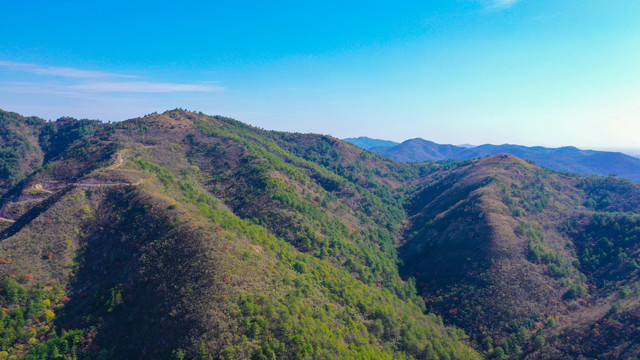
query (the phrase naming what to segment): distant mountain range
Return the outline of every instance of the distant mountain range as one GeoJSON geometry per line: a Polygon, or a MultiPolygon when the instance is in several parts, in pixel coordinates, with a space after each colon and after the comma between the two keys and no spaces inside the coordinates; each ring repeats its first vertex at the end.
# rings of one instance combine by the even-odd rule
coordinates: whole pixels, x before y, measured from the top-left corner
{"type": "MultiPolygon", "coordinates": [[[[633,181],[640,182],[640,159],[618,152],[583,150],[571,146],[556,148],[548,148],[539,146],[531,147],[510,144],[496,145],[487,144],[474,147],[459,146],[446,144],[440,144],[419,138],[414,138],[394,146],[374,146],[367,149],[396,161],[407,162],[458,160],[491,156],[503,153],[508,153],[551,169],[559,171],[590,175],[608,175],[613,174],[633,181]]],[[[372,144],[377,143],[384,144],[384,140],[358,138],[360,143],[372,144]]],[[[345,139],[345,140],[359,146],[358,143],[345,139]]]]}

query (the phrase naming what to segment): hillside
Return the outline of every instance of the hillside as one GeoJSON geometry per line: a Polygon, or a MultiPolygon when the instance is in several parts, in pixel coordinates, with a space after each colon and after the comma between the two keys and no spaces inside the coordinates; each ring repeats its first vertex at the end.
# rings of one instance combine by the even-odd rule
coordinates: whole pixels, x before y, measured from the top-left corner
{"type": "MultiPolygon", "coordinates": [[[[640,185],[615,177],[589,177],[555,172],[508,154],[441,164],[396,162],[329,136],[267,131],[224,117],[174,110],[113,124],[66,118],[51,122],[2,111],[4,163],[0,215],[0,359],[479,359],[614,359],[640,357],[640,264],[640,185]]],[[[431,154],[447,155],[445,147],[431,154]]]]}
{"type": "Polygon", "coordinates": [[[511,154],[526,160],[532,161],[542,166],[558,171],[589,175],[607,176],[613,174],[640,183],[640,159],[618,152],[583,150],[573,147],[550,148],[542,147],[529,147],[509,144],[499,145],[486,144],[469,148],[452,145],[444,145],[417,138],[408,140],[398,145],[387,147],[371,147],[371,151],[396,161],[407,162],[436,161],[461,160],[475,158],[481,158],[506,153],[511,154]]]}
{"type": "Polygon", "coordinates": [[[404,181],[436,171],[432,166],[412,166],[391,162],[330,137],[262,131],[228,118],[176,110],[112,124],[66,119],[51,122],[2,113],[15,119],[10,129],[27,149],[7,159],[31,158],[4,180],[0,242],[0,358],[41,359],[177,359],[374,358],[378,359],[479,358],[478,353],[467,346],[463,331],[443,324],[441,318],[424,312],[424,302],[417,296],[413,282],[401,281],[397,266],[396,235],[404,219],[403,200],[398,190],[404,181]]]}
{"type": "Polygon", "coordinates": [[[476,346],[492,358],[556,359],[561,358],[615,359],[636,357],[640,352],[639,331],[628,325],[638,321],[640,289],[637,284],[640,249],[640,186],[618,178],[586,178],[556,173],[523,161],[511,155],[503,154],[476,161],[456,164],[449,170],[434,175],[425,187],[417,191],[407,206],[409,221],[401,251],[404,262],[403,273],[416,277],[418,290],[424,296],[428,309],[442,315],[446,321],[462,327],[475,339],[476,346]]]}

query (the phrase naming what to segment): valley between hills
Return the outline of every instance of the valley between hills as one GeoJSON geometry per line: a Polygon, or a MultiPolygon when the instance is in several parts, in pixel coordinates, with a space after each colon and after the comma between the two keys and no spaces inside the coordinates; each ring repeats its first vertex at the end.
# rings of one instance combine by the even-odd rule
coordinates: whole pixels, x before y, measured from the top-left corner
{"type": "Polygon", "coordinates": [[[224,117],[177,109],[115,123],[67,118],[50,121],[0,110],[0,359],[633,359],[640,356],[640,184],[615,176],[586,176],[551,170],[507,153],[443,163],[394,161],[330,136],[267,131],[224,117]]]}

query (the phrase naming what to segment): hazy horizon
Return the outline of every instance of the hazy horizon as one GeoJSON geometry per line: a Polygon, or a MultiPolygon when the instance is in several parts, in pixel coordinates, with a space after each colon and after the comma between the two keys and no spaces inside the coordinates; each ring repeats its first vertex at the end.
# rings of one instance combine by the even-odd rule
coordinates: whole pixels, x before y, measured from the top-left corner
{"type": "Polygon", "coordinates": [[[461,1],[408,2],[396,7],[383,2],[370,2],[364,5],[329,2],[314,4],[291,2],[208,3],[136,2],[115,1],[104,4],[77,2],[2,3],[0,9],[8,15],[0,25],[0,105],[2,109],[53,120],[63,116],[118,121],[176,107],[228,116],[265,129],[329,134],[339,138],[365,136],[396,141],[419,137],[440,143],[459,144],[513,144],[550,147],[575,146],[582,149],[640,149],[640,74],[636,68],[640,58],[637,42],[640,31],[640,3],[629,1],[610,2],[600,1],[465,0],[461,1]]]}

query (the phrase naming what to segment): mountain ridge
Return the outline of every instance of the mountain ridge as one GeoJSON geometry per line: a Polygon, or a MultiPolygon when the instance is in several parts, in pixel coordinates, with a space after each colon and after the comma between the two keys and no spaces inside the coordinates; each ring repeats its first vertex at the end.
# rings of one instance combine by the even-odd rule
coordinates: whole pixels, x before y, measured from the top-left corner
{"type": "MultiPolygon", "coordinates": [[[[177,109],[112,124],[70,119],[41,123],[0,110],[0,116],[18,120],[6,133],[10,139],[25,137],[40,155],[18,167],[0,194],[0,278],[0,355],[23,359],[58,359],[63,356],[81,359],[273,359],[277,358],[490,359],[618,359],[640,355],[639,333],[640,301],[640,185],[613,176],[587,177],[554,171],[505,153],[484,158],[438,163],[398,163],[330,136],[267,131],[228,118],[177,109]]],[[[22,153],[8,153],[8,159],[19,159],[22,153]]]]}
{"type": "Polygon", "coordinates": [[[469,148],[460,146],[439,144],[419,138],[414,138],[394,146],[369,148],[371,151],[394,160],[404,162],[437,161],[462,160],[496,155],[502,153],[509,153],[527,160],[533,161],[541,165],[558,171],[571,172],[586,175],[595,175],[604,176],[615,174],[636,182],[640,182],[640,161],[635,157],[619,152],[608,151],[586,150],[579,149],[573,146],[567,146],[556,148],[550,148],[539,146],[528,147],[520,145],[508,144],[497,145],[485,144],[469,148]]]}

